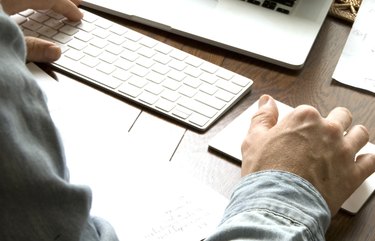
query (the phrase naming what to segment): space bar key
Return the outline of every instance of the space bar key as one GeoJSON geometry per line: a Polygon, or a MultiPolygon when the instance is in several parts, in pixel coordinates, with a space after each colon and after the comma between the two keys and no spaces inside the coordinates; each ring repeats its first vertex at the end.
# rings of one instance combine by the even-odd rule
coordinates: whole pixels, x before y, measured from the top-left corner
{"type": "Polygon", "coordinates": [[[73,61],[67,57],[63,56],[53,64],[59,67],[62,67],[70,72],[74,71],[77,75],[81,75],[101,84],[111,88],[115,89],[124,82],[111,76],[102,73],[79,62],[73,61]]]}

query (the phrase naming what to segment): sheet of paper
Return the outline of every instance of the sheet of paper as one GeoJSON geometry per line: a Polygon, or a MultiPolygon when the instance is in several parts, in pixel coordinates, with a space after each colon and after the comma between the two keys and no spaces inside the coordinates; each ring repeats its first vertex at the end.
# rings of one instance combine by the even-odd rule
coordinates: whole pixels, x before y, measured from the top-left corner
{"type": "Polygon", "coordinates": [[[185,129],[162,119],[143,112],[136,108],[81,84],[62,80],[58,82],[52,78],[34,64],[28,64],[29,68],[46,94],[47,102],[53,118],[61,134],[64,144],[71,182],[75,184],[90,186],[93,196],[91,214],[103,218],[111,223],[120,239],[124,240],[151,241],[155,240],[166,241],[200,241],[215,229],[221,219],[228,200],[212,189],[204,185],[170,163],[170,158],[185,132],[185,129]]]}
{"type": "Polygon", "coordinates": [[[370,91],[375,93],[375,30],[374,26],[375,20],[375,0],[363,0],[355,21],[353,25],[345,46],[342,53],[333,75],[333,79],[347,85],[370,91]]]}
{"type": "MultiPolygon", "coordinates": [[[[229,124],[220,132],[210,140],[209,147],[214,150],[224,154],[240,162],[242,161],[241,144],[245,137],[251,122],[251,118],[256,112],[258,108],[258,100],[229,124]]],[[[362,184],[345,202],[342,206],[343,209],[351,213],[357,213],[374,191],[375,189],[375,173],[368,177],[362,184]]],[[[285,117],[293,108],[276,100],[279,112],[279,120],[285,117]]],[[[375,153],[375,145],[369,142],[361,149],[359,153],[375,153]]]]}

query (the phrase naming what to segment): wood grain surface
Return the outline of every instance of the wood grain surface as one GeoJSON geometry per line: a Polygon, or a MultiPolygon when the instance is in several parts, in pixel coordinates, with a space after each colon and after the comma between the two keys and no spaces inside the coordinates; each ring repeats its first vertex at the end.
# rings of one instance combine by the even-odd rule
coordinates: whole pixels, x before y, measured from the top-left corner
{"type": "MultiPolygon", "coordinates": [[[[192,40],[105,14],[98,13],[102,16],[136,30],[142,33],[199,57],[253,79],[254,83],[251,93],[244,98],[212,127],[206,133],[198,133],[187,129],[171,160],[172,164],[184,168],[188,172],[223,195],[229,198],[232,190],[240,179],[240,165],[223,156],[208,150],[208,141],[255,101],[263,94],[269,94],[280,101],[294,107],[303,104],[312,105],[318,109],[324,117],[331,109],[337,106],[345,106],[353,112],[353,124],[364,124],[370,131],[370,141],[375,142],[375,103],[373,94],[345,86],[331,79],[350,30],[350,26],[345,22],[329,17],[328,16],[315,43],[304,67],[298,71],[290,70],[192,40]]],[[[326,235],[327,241],[356,241],[375,240],[375,200],[372,196],[359,213],[354,216],[341,211],[334,217],[326,235]]]]}

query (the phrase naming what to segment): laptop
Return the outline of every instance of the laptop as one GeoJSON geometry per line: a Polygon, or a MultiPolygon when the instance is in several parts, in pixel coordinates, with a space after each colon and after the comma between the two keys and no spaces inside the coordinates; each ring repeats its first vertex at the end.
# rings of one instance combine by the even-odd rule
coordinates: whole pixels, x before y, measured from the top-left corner
{"type": "Polygon", "coordinates": [[[187,37],[225,49],[291,69],[298,69],[302,68],[330,7],[332,0],[84,0],[81,5],[97,10],[128,19],[182,36],[187,37]]]}
{"type": "MultiPolygon", "coordinates": [[[[245,137],[249,127],[251,118],[254,115],[258,108],[258,102],[255,102],[246,110],[229,124],[220,132],[209,141],[209,148],[214,151],[219,152],[236,162],[241,163],[242,158],[241,149],[241,144],[245,137]]],[[[357,213],[375,190],[375,173],[374,173],[364,181],[360,187],[345,201],[341,208],[352,214],[357,213]]],[[[288,113],[293,110],[293,108],[281,102],[277,102],[279,113],[279,119],[281,119],[288,113]]],[[[359,153],[375,153],[375,145],[369,142],[361,149],[359,153]]]]}

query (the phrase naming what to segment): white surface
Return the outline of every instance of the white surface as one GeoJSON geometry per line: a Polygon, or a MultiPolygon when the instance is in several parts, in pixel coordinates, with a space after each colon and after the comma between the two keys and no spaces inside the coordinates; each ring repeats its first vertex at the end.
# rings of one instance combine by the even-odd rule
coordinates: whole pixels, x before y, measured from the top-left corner
{"type": "Polygon", "coordinates": [[[370,91],[375,93],[375,30],[374,26],[375,20],[375,0],[363,0],[342,53],[333,75],[333,79],[350,86],[370,91]]]}
{"type": "MultiPolygon", "coordinates": [[[[242,159],[241,150],[241,144],[245,137],[251,122],[251,117],[254,115],[258,108],[258,101],[253,104],[213,138],[209,143],[209,147],[241,162],[242,159]]],[[[350,196],[341,207],[351,213],[357,213],[371,195],[375,189],[375,174],[373,174],[367,178],[363,184],[350,196]]],[[[279,109],[279,119],[281,119],[294,108],[277,101],[277,105],[279,109]]],[[[375,144],[369,143],[361,149],[359,153],[375,153],[375,144]]]]}
{"type": "Polygon", "coordinates": [[[174,167],[169,161],[185,131],[186,130],[163,120],[141,112],[140,110],[74,81],[69,81],[62,79],[58,82],[50,77],[33,64],[28,64],[48,98],[48,104],[55,122],[60,130],[66,151],[67,163],[70,171],[72,183],[90,186],[93,193],[92,214],[108,220],[114,227],[121,240],[147,240],[151,237],[163,237],[160,240],[199,241],[215,228],[220,220],[227,202],[225,198],[174,167]],[[178,224],[184,224],[183,228],[178,224]]]}

